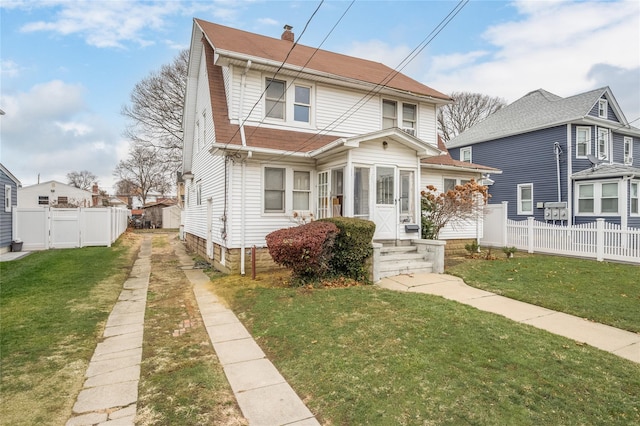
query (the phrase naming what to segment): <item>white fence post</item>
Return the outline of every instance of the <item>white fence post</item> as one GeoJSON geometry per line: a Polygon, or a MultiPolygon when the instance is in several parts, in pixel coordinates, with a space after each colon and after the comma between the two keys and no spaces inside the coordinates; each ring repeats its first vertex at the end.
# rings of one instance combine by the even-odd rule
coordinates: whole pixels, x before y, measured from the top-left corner
{"type": "Polygon", "coordinates": [[[596,228],[596,257],[597,261],[603,261],[604,259],[605,244],[604,229],[605,220],[603,218],[599,218],[595,220],[597,225],[596,228]]]}
{"type": "Polygon", "coordinates": [[[502,238],[502,246],[507,248],[508,244],[508,233],[507,229],[508,211],[508,201],[503,201],[502,204],[502,233],[503,231],[502,238]]]}
{"type": "Polygon", "coordinates": [[[527,239],[528,253],[534,253],[534,227],[533,229],[534,221],[534,217],[528,217],[527,220],[527,239]]]}

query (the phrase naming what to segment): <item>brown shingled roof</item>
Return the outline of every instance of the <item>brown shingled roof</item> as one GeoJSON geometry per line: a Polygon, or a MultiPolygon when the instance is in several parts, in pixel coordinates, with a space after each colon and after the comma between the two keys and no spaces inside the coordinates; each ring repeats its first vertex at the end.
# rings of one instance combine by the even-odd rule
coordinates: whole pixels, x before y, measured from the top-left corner
{"type": "MultiPolygon", "coordinates": [[[[450,97],[410,78],[402,73],[397,73],[390,81],[386,80],[396,71],[380,63],[305,46],[297,43],[287,60],[287,64],[334,75],[340,77],[357,80],[368,83],[377,84],[385,82],[385,86],[418,95],[426,96],[447,101],[452,101],[450,97]]],[[[292,42],[264,36],[204,21],[199,19],[195,19],[214,49],[238,53],[281,63],[286,57],[292,46],[292,42]]]]}
{"type": "MultiPolygon", "coordinates": [[[[336,140],[336,136],[318,135],[308,133],[251,126],[246,125],[245,132],[248,146],[260,148],[276,149],[285,151],[306,152],[320,148],[336,140]]],[[[205,42],[204,47],[207,65],[212,113],[215,126],[217,143],[241,146],[241,139],[239,129],[239,125],[230,123],[224,88],[224,83],[221,67],[213,65],[213,50],[209,44],[205,42]]]]}

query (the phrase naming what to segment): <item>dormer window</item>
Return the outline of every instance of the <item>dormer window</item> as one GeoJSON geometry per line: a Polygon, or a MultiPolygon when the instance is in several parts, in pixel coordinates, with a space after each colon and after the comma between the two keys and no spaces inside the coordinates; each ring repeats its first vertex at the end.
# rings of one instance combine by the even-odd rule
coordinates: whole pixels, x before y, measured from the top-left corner
{"type": "Polygon", "coordinates": [[[608,118],[608,101],[605,99],[600,99],[598,105],[598,117],[606,119],[608,118]]]}

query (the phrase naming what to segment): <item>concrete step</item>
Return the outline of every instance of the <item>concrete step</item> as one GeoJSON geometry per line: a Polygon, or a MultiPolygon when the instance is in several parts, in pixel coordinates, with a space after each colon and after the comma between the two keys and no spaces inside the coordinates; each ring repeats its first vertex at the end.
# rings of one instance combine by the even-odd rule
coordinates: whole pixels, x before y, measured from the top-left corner
{"type": "Polygon", "coordinates": [[[425,253],[409,252],[411,253],[395,253],[385,254],[381,253],[380,260],[382,262],[400,261],[411,260],[424,260],[425,256],[425,253]]]}
{"type": "Polygon", "coordinates": [[[404,270],[419,269],[428,268],[432,268],[432,263],[422,260],[406,260],[404,261],[380,262],[379,271],[404,270]]]}
{"type": "Polygon", "coordinates": [[[415,246],[399,246],[395,247],[383,247],[380,249],[380,253],[383,254],[389,254],[406,253],[417,252],[417,247],[415,246]]]}

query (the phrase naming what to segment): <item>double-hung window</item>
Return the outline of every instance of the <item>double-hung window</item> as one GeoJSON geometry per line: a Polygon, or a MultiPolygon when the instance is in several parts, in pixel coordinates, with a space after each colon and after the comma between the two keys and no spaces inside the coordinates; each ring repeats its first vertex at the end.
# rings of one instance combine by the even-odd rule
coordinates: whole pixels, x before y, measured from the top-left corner
{"type": "Polygon", "coordinates": [[[460,149],[460,161],[472,163],[472,147],[466,147],[460,149]]]}
{"type": "Polygon", "coordinates": [[[266,81],[266,101],[265,106],[266,108],[265,117],[285,120],[286,102],[285,90],[286,88],[286,82],[284,81],[267,78],[266,81]]]}
{"type": "Polygon", "coordinates": [[[202,184],[200,180],[196,182],[196,205],[202,205],[202,184]]]}
{"type": "Polygon", "coordinates": [[[406,132],[414,136],[416,135],[417,106],[413,104],[403,104],[402,109],[402,129],[406,132]]]}
{"type": "Polygon", "coordinates": [[[308,123],[310,122],[311,100],[311,91],[310,87],[295,85],[294,96],[294,121],[308,123]]]}
{"type": "Polygon", "coordinates": [[[602,214],[615,215],[619,213],[619,186],[618,182],[595,182],[593,183],[581,183],[577,185],[577,191],[578,205],[577,214],[582,215],[597,215],[602,214]]]}
{"type": "Polygon", "coordinates": [[[517,185],[517,214],[520,215],[533,215],[533,183],[528,183],[526,184],[521,184],[517,185]]]}
{"type": "Polygon", "coordinates": [[[597,158],[603,160],[609,160],[609,130],[605,128],[599,128],[598,130],[597,153],[597,158]]]}
{"type": "Polygon", "coordinates": [[[264,169],[264,213],[283,213],[285,210],[285,192],[286,172],[286,168],[278,168],[268,167],[264,169]]]}
{"type": "Polygon", "coordinates": [[[587,155],[591,154],[591,148],[590,143],[591,135],[591,127],[576,127],[576,158],[586,158],[587,155]]]}
{"type": "Polygon", "coordinates": [[[630,213],[633,215],[640,215],[640,208],[639,204],[640,198],[640,181],[632,181],[630,185],[630,213]]]}
{"type": "Polygon", "coordinates": [[[603,118],[608,118],[608,101],[605,99],[600,99],[598,103],[598,117],[603,118]]]}
{"type": "Polygon", "coordinates": [[[416,137],[417,129],[417,104],[401,103],[391,100],[384,99],[382,102],[382,128],[385,129],[399,127],[406,132],[416,137]]]}
{"type": "Polygon", "coordinates": [[[627,164],[632,164],[633,160],[633,138],[629,137],[624,137],[624,163],[627,164]]]}
{"type": "Polygon", "coordinates": [[[383,129],[392,128],[397,127],[397,102],[389,100],[383,100],[383,111],[382,109],[383,117],[383,129]]]}

